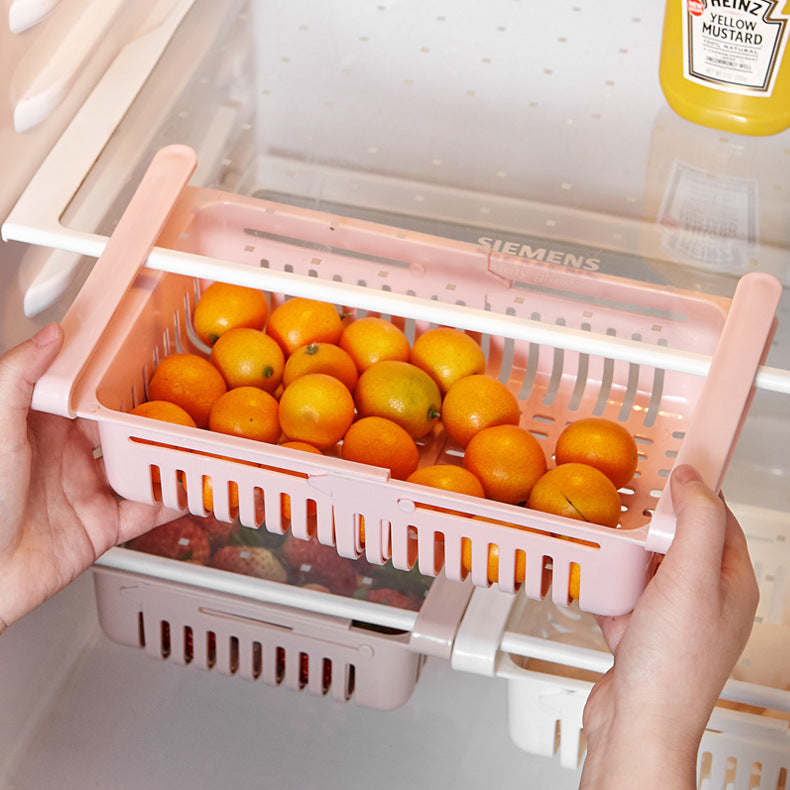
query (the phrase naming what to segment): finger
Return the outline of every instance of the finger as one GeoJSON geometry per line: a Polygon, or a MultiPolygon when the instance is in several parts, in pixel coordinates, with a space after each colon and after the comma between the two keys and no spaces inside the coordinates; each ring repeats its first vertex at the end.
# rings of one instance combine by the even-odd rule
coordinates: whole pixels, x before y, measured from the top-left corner
{"type": "Polygon", "coordinates": [[[759,601],[759,587],[750,554],[746,536],[740,524],[732,512],[727,508],[725,535],[721,566],[721,577],[727,580],[743,599],[745,607],[753,613],[759,601]]]}
{"type": "Polygon", "coordinates": [[[123,543],[146,532],[155,527],[184,516],[187,510],[179,510],[167,508],[161,505],[150,505],[122,500],[118,502],[119,514],[119,530],[116,543],[123,543]]]}
{"type": "Polygon", "coordinates": [[[151,505],[120,499],[109,501],[105,499],[101,517],[94,512],[86,518],[86,532],[93,548],[94,558],[97,559],[110,549],[142,534],[157,526],[180,518],[187,512],[167,508],[161,505],[151,505]],[[114,507],[115,511],[111,519],[109,509],[114,507]]]}
{"type": "Polygon", "coordinates": [[[693,568],[695,576],[701,582],[716,582],[720,576],[727,521],[727,510],[724,504],[702,480],[698,472],[691,466],[683,465],[674,470],[670,483],[673,503],[677,519],[675,536],[662,565],[666,573],[676,569],[693,568]]]}
{"type": "Polygon", "coordinates": [[[725,504],[726,512],[726,523],[725,527],[722,564],[723,570],[731,560],[737,560],[739,564],[744,559],[749,560],[749,551],[747,539],[743,529],[735,516],[729,508],[725,504]]]}
{"type": "Polygon", "coordinates": [[[631,618],[631,613],[625,615],[611,616],[605,616],[595,615],[594,617],[601,631],[605,641],[611,653],[615,654],[629,623],[631,618]]]}
{"type": "Polygon", "coordinates": [[[5,451],[15,452],[25,445],[27,440],[27,425],[26,421],[32,398],[33,389],[37,381],[50,365],[60,348],[63,338],[62,328],[57,324],[51,323],[38,332],[34,337],[13,348],[0,358],[0,401],[3,405],[0,415],[0,433],[3,437],[5,451]]]}

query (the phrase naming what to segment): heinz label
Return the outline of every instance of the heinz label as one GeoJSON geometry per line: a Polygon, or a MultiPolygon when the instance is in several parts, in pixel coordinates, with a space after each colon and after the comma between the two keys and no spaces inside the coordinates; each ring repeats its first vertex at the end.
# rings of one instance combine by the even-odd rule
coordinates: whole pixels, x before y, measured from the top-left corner
{"type": "Polygon", "coordinates": [[[684,76],[691,81],[732,93],[770,96],[788,38],[788,23],[790,16],[779,11],[785,0],[683,0],[685,9],[682,15],[684,48],[684,76]]]}

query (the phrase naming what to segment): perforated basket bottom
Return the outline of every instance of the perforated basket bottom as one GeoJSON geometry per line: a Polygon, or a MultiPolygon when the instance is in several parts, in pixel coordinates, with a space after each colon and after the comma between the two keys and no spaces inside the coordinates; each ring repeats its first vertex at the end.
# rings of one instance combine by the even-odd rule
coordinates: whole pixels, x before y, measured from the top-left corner
{"type": "Polygon", "coordinates": [[[107,636],[115,642],[144,650],[152,658],[264,684],[308,693],[338,702],[353,702],[363,707],[387,710],[399,707],[409,699],[418,679],[424,656],[409,650],[408,636],[345,620],[193,588],[122,571],[98,567],[93,570],[100,625],[107,636]]]}

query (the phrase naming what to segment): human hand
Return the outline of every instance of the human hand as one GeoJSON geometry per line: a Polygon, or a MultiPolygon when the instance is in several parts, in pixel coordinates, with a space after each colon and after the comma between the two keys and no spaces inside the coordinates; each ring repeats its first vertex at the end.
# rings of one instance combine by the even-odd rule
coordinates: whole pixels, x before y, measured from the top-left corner
{"type": "Polygon", "coordinates": [[[51,323],[37,334],[0,357],[0,486],[4,500],[0,513],[0,631],[71,582],[108,549],[180,514],[168,509],[119,500],[105,482],[101,462],[94,457],[93,448],[99,445],[95,423],[30,411],[33,387],[58,353],[64,339],[60,325],[51,323]]]}
{"type": "Polygon", "coordinates": [[[675,539],[632,613],[616,618],[597,618],[615,660],[612,669],[594,685],[584,710],[584,727],[588,748],[581,788],[696,788],[697,752],[704,729],[721,691],[748,640],[760,595],[742,529],[723,501],[714,495],[691,466],[681,466],[673,473],[670,482],[677,520],[675,539]]]}

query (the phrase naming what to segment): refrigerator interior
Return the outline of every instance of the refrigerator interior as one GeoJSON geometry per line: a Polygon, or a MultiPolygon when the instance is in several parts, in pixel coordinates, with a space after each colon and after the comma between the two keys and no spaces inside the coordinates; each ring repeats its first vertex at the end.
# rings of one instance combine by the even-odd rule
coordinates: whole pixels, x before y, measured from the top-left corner
{"type": "MultiPolygon", "coordinates": [[[[555,3],[550,16],[525,0],[475,4],[392,2],[347,4],[341,14],[327,4],[308,2],[207,3],[197,0],[129,109],[117,109],[118,126],[109,142],[100,136],[90,96],[81,123],[67,130],[58,146],[78,151],[88,169],[51,183],[52,222],[90,243],[111,231],[154,152],[170,142],[186,143],[197,149],[199,165],[191,183],[503,248],[551,263],[730,296],[737,276],[758,268],[787,281],[790,132],[770,138],[741,138],[694,126],[667,110],[657,82],[661,4],[639,1],[624,9],[593,0],[555,3]]],[[[457,659],[427,658],[409,702],[385,713],[159,660],[109,641],[97,624],[92,579],[88,575],[4,634],[0,647],[5,672],[0,687],[0,779],[8,788],[71,787],[199,786],[344,787],[478,787],[484,781],[559,788],[576,786],[583,744],[574,733],[590,672],[582,649],[601,649],[589,622],[548,635],[542,647],[524,638],[540,631],[540,613],[477,591],[458,638],[477,640],[479,630],[490,642],[476,669],[457,659]],[[576,707],[560,726],[552,718],[538,740],[549,756],[536,756],[534,738],[519,748],[506,718],[524,669],[547,676],[555,696],[572,698],[576,707]],[[559,660],[548,660],[555,640],[567,646],[559,660]],[[485,628],[491,604],[497,613],[493,632],[485,628]]],[[[755,555],[767,554],[761,621],[776,629],[767,664],[756,669],[757,683],[790,692],[790,677],[775,660],[790,643],[790,585],[787,574],[787,524],[790,463],[786,392],[759,391],[723,486],[727,499],[753,528],[755,555]]],[[[62,312],[92,264],[92,255],[67,248],[53,253],[12,241],[3,248],[3,349],[62,312]]],[[[788,748],[787,701],[780,696],[773,721],[735,721],[751,739],[757,731],[786,759],[788,748]]],[[[767,364],[782,371],[790,369],[787,289],[767,364]]],[[[702,787],[735,787],[734,768],[725,766],[721,785],[706,775],[702,787]]],[[[773,783],[736,786],[787,787],[787,769],[773,783]]],[[[606,670],[605,653],[591,661],[594,671],[606,670]]],[[[750,699],[733,687],[734,706],[750,699]]]]}

